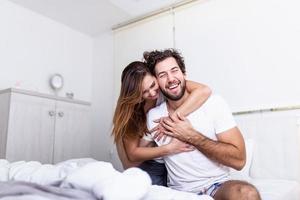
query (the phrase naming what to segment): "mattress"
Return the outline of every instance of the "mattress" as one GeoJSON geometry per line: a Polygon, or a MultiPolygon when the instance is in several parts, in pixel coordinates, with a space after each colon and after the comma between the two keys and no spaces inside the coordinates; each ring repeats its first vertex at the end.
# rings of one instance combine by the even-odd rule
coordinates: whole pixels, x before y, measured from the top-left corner
{"type": "Polygon", "coordinates": [[[286,180],[266,179],[253,179],[252,178],[251,183],[256,186],[260,193],[262,198],[262,200],[300,200],[300,184],[296,181],[286,180]]]}

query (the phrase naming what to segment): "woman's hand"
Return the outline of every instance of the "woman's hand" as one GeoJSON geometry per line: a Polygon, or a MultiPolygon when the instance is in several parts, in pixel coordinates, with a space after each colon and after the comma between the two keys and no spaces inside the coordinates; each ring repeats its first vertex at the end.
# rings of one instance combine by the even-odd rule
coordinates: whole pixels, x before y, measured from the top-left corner
{"type": "Polygon", "coordinates": [[[170,143],[169,143],[166,145],[165,146],[168,150],[170,154],[175,154],[183,152],[187,152],[195,150],[195,147],[191,145],[181,141],[175,138],[171,138],[170,143]]]}
{"type": "Polygon", "coordinates": [[[158,123],[158,125],[154,127],[154,128],[150,130],[150,133],[154,133],[155,132],[154,136],[153,137],[156,141],[160,141],[162,138],[164,143],[167,137],[167,134],[166,136],[165,131],[167,131],[163,126],[162,124],[164,119],[168,119],[170,117],[163,117],[161,118],[153,121],[156,123],[158,123]]]}

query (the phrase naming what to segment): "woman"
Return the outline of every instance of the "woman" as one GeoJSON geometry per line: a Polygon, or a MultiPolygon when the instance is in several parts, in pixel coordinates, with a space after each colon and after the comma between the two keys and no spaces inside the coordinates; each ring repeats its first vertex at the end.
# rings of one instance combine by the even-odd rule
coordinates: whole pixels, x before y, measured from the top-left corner
{"type": "MultiPolygon", "coordinates": [[[[159,87],[155,77],[150,72],[145,63],[137,61],[131,63],[123,70],[121,80],[121,89],[120,94],[115,111],[113,121],[113,125],[114,125],[112,134],[118,150],[119,157],[123,165],[124,169],[137,166],[149,173],[153,184],[162,185],[166,185],[166,169],[163,163],[158,160],[154,161],[152,159],[161,157],[172,154],[194,150],[188,145],[173,138],[169,144],[158,147],[153,147],[153,144],[143,140],[144,134],[148,132],[146,122],[146,113],[152,108],[159,104],[163,101],[163,97],[159,90],[159,87]]],[[[211,93],[210,89],[206,86],[195,82],[187,81],[186,87],[190,95],[187,101],[172,114],[176,117],[178,112],[185,116],[197,109],[207,100],[211,93]]]]}

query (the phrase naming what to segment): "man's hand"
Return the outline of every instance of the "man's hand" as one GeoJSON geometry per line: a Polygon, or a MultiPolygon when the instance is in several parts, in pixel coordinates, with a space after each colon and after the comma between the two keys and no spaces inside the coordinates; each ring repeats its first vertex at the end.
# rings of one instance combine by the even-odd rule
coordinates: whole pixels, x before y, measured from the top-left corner
{"type": "Polygon", "coordinates": [[[161,123],[162,125],[165,129],[164,133],[169,136],[174,137],[184,142],[190,142],[191,137],[194,135],[194,130],[190,122],[186,117],[180,115],[182,114],[178,113],[177,112],[176,118],[174,115],[170,115],[168,118],[164,118],[161,123]]]}

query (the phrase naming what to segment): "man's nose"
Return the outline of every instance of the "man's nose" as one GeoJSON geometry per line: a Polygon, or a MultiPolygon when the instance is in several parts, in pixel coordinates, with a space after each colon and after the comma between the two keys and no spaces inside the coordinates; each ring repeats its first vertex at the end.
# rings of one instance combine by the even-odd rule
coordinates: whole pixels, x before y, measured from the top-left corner
{"type": "Polygon", "coordinates": [[[168,82],[173,82],[175,78],[171,73],[169,74],[168,75],[168,82]]]}

